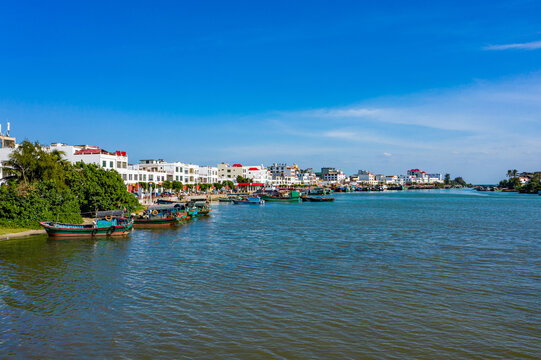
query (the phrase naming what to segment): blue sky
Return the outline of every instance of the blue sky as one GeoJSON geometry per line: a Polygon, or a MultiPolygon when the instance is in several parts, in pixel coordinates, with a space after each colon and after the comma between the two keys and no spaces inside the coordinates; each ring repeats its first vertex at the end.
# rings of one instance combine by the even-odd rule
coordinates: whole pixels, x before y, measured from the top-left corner
{"type": "Polygon", "coordinates": [[[447,172],[475,183],[495,182],[504,177],[507,169],[541,170],[541,1],[415,2],[304,1],[188,2],[16,2],[0,2],[0,123],[10,120],[17,140],[26,138],[44,143],[59,141],[74,144],[94,144],[110,150],[127,150],[132,163],[145,157],[208,164],[224,161],[255,164],[277,162],[297,163],[302,167],[336,166],[350,174],[362,168],[385,174],[400,173],[415,166],[431,172],[447,172]]]}

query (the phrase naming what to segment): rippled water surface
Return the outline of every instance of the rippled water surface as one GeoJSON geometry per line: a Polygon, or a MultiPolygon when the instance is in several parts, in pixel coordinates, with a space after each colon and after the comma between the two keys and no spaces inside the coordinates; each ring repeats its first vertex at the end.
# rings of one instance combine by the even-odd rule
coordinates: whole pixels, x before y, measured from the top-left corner
{"type": "Polygon", "coordinates": [[[481,193],[462,191],[335,194],[336,203],[267,204],[263,206],[216,205],[212,216],[170,229],[133,231],[129,237],[113,240],[50,240],[42,236],[0,242],[0,357],[41,358],[195,358],[326,359],[332,358],[373,359],[539,358],[541,354],[541,196],[498,193],[481,193]]]}

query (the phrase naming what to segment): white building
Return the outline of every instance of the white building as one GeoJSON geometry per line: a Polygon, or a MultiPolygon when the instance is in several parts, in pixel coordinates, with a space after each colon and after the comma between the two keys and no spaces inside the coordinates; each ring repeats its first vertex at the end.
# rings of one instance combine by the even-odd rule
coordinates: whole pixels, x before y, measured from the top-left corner
{"type": "Polygon", "coordinates": [[[367,185],[371,185],[372,186],[377,185],[377,182],[374,174],[373,173],[366,170],[359,170],[357,174],[359,182],[367,185]]]}
{"type": "Polygon", "coordinates": [[[17,148],[16,139],[10,136],[10,124],[8,121],[7,126],[7,131],[4,133],[2,133],[0,124],[0,181],[4,176],[4,172],[5,164],[9,159],[12,152],[17,148]]]}
{"type": "Polygon", "coordinates": [[[297,165],[290,166],[285,163],[273,163],[268,169],[272,177],[271,183],[277,186],[281,185],[285,185],[287,186],[300,184],[301,182],[298,175],[299,169],[297,165]]]}
{"type": "Polygon", "coordinates": [[[147,171],[165,172],[167,176],[166,180],[173,181],[179,181],[185,184],[195,184],[200,182],[199,175],[200,169],[199,165],[183,163],[181,162],[166,162],[161,159],[155,160],[154,158],[149,160],[141,160],[138,165],[139,169],[149,170],[147,171]]]}
{"type": "Polygon", "coordinates": [[[218,169],[217,167],[207,166],[200,166],[199,169],[199,183],[202,183],[213,184],[218,182],[218,169]]]}

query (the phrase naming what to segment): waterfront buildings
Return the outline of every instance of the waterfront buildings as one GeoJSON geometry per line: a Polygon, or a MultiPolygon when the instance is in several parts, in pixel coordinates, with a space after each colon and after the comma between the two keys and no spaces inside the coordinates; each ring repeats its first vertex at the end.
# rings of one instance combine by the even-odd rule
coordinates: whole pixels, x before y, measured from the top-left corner
{"type": "Polygon", "coordinates": [[[325,182],[330,183],[328,184],[342,183],[345,181],[346,177],[343,171],[335,169],[336,168],[324,167],[326,168],[321,168],[321,179],[325,182]]]}
{"type": "MultiPolygon", "coordinates": [[[[438,182],[443,182],[443,175],[439,173],[428,173],[419,169],[408,169],[405,175],[393,175],[375,174],[367,170],[359,170],[357,174],[347,178],[342,170],[331,167],[321,168],[321,172],[316,174],[311,168],[302,170],[295,164],[291,165],[284,163],[274,163],[268,167],[261,165],[254,165],[246,166],[238,163],[231,165],[224,163],[213,166],[203,166],[182,162],[168,162],[162,159],[146,159],[134,164],[129,164],[128,155],[125,151],[117,150],[111,152],[94,145],[70,145],[57,142],[43,148],[52,151],[57,150],[61,152],[66,160],[73,163],[82,162],[99,166],[106,170],[113,170],[118,172],[130,191],[138,191],[140,182],[152,184],[155,189],[161,187],[164,181],[178,181],[185,185],[206,184],[228,181],[236,183],[239,176],[245,179],[250,179],[250,184],[281,186],[310,185],[333,185],[344,184],[372,186],[389,184],[398,185],[432,184],[438,182]]],[[[9,136],[9,131],[2,133],[0,127],[0,180],[5,174],[5,164],[13,150],[18,146],[14,137],[9,136]]],[[[522,183],[526,183],[529,179],[524,172],[520,178],[522,183]]]]}

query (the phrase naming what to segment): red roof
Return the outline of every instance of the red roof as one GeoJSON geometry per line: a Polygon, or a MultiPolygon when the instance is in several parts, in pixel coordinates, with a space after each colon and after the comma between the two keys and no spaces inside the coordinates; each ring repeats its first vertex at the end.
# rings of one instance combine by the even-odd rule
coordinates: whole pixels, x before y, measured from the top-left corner
{"type": "Polygon", "coordinates": [[[240,164],[235,164],[231,167],[242,167],[242,165],[240,164]]]}
{"type": "Polygon", "coordinates": [[[79,155],[96,154],[111,154],[105,150],[98,148],[96,149],[82,149],[75,152],[74,155],[79,155]]]}
{"type": "Polygon", "coordinates": [[[261,170],[258,168],[253,167],[249,168],[249,171],[257,171],[261,170]]]}
{"type": "Polygon", "coordinates": [[[420,171],[420,169],[412,169],[409,171],[420,171]]]}

